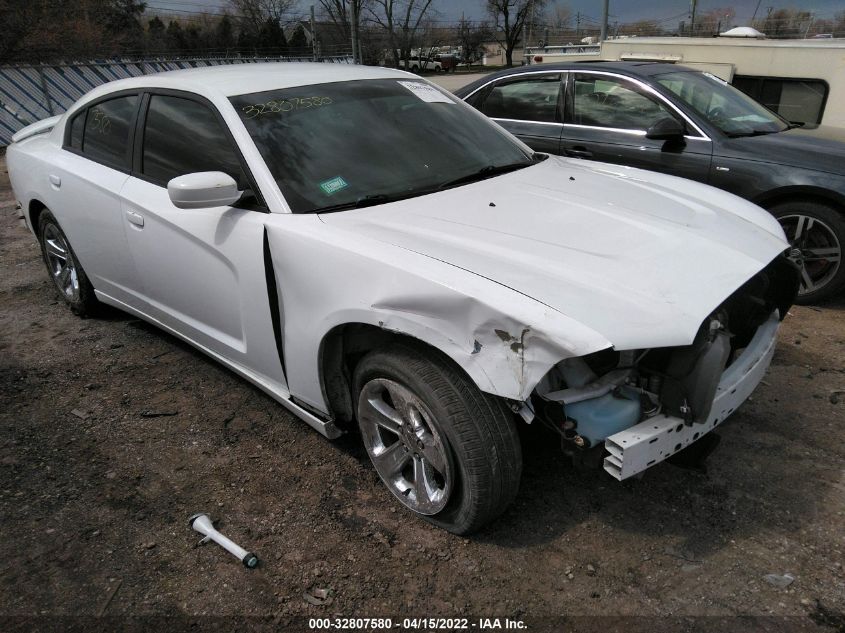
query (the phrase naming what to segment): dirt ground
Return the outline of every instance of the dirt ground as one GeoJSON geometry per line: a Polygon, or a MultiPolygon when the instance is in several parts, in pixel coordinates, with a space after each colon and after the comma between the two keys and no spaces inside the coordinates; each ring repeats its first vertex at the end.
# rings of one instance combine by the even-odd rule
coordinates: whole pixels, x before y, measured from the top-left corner
{"type": "Polygon", "coordinates": [[[355,435],[330,443],[255,388],[190,347],[136,319],[117,312],[103,318],[79,320],[61,303],[45,271],[35,240],[19,222],[0,157],[0,613],[0,628],[41,628],[63,616],[237,616],[226,623],[262,621],[307,631],[307,617],[420,617],[512,617],[534,626],[582,630],[597,621],[573,616],[633,616],[649,630],[666,621],[704,630],[751,622],[759,629],[845,631],[845,302],[820,308],[794,308],[785,320],[773,365],[756,394],[719,431],[723,440],[702,474],[661,463],[642,478],[619,483],[602,472],[577,472],[560,453],[556,441],[535,428],[524,434],[525,471],[518,500],[496,524],[469,538],[456,537],[410,517],[380,483],[355,435]],[[199,547],[185,520],[198,510],[210,512],[223,532],[259,555],[261,567],[249,571],[215,544],[199,547]],[[313,606],[303,595],[328,589],[327,603],[313,606]],[[789,574],[794,580],[783,589],[764,577],[789,574]]]}

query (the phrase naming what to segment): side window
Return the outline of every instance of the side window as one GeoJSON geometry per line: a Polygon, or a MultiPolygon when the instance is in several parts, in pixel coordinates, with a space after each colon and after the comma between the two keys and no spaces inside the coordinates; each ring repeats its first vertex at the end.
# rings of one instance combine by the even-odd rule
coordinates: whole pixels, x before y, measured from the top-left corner
{"type": "Polygon", "coordinates": [[[765,77],[735,76],[732,85],[791,122],[816,124],[821,122],[828,90],[828,84],[822,80],[782,79],[765,77]]]}
{"type": "Polygon", "coordinates": [[[575,74],[572,116],[571,123],[592,126],[645,131],[659,119],[675,116],[665,105],[632,82],[609,76],[585,74],[575,74]]]}
{"type": "Polygon", "coordinates": [[[530,76],[521,80],[501,82],[490,89],[480,108],[485,115],[492,118],[497,118],[544,122],[555,122],[559,120],[558,108],[561,86],[560,75],[552,75],[530,76]]]}
{"type": "Polygon", "coordinates": [[[134,125],[139,96],[131,95],[98,103],[90,107],[85,121],[82,148],[84,154],[94,160],[113,167],[125,169],[129,167],[128,151],[130,143],[130,133],[134,125]]]}
{"type": "Polygon", "coordinates": [[[190,99],[161,95],[153,95],[150,100],[146,119],[143,143],[141,172],[151,180],[164,185],[173,178],[190,173],[208,171],[223,171],[235,179],[240,189],[248,188],[247,180],[232,144],[214,113],[206,106],[190,99]]]}
{"type": "Polygon", "coordinates": [[[83,137],[83,132],[85,124],[87,109],[80,112],[74,116],[70,123],[70,127],[69,146],[74,149],[81,151],[82,149],[83,137]]]}

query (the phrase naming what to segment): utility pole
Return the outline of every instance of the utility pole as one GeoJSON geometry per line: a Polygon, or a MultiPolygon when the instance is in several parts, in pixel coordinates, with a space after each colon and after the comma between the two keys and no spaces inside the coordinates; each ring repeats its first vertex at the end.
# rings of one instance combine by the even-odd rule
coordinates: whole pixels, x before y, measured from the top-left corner
{"type": "Polygon", "coordinates": [[[609,0],[603,0],[602,11],[602,19],[600,37],[599,41],[602,42],[607,38],[608,23],[609,7],[609,0]]]}
{"type": "Polygon", "coordinates": [[[358,56],[358,38],[357,25],[358,19],[357,4],[356,0],[352,0],[351,5],[350,27],[353,63],[360,63],[358,56]]]}
{"type": "Polygon", "coordinates": [[[310,10],[310,23],[312,43],[312,60],[316,62],[317,60],[317,37],[315,25],[315,10],[314,5],[311,5],[310,10]]]}
{"type": "Polygon", "coordinates": [[[691,0],[691,7],[690,30],[690,36],[693,37],[695,36],[695,16],[696,10],[697,0],[691,0]]]}
{"type": "Polygon", "coordinates": [[[580,10],[576,15],[576,39],[580,40],[580,27],[581,19],[580,10]]]}
{"type": "Polygon", "coordinates": [[[357,43],[357,56],[359,64],[363,64],[362,45],[362,39],[360,35],[360,31],[359,27],[360,21],[360,11],[362,4],[361,0],[355,0],[355,13],[356,17],[354,26],[356,35],[357,43]]]}

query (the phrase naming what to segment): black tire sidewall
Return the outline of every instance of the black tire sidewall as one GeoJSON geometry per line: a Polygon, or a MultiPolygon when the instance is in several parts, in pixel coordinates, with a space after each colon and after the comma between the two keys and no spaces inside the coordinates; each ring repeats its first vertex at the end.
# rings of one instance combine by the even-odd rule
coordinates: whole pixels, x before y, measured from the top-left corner
{"type": "MultiPolygon", "coordinates": [[[[431,384],[412,369],[412,364],[422,361],[431,364],[438,373],[438,380],[451,386],[447,359],[441,359],[426,350],[396,346],[383,351],[372,352],[360,362],[354,373],[354,388],[356,408],[363,385],[376,378],[384,378],[400,383],[421,398],[433,416],[433,422],[451,454],[454,480],[450,499],[446,507],[435,515],[414,514],[437,526],[454,533],[465,534],[487,522],[483,498],[473,498],[473,489],[479,494],[478,473],[475,482],[471,482],[472,475],[468,466],[472,458],[460,436],[460,431],[473,432],[468,428],[459,429],[455,426],[466,424],[462,416],[444,406],[431,384]]],[[[451,389],[454,403],[465,410],[465,415],[469,420],[471,414],[458,390],[451,389]]],[[[493,453],[489,461],[489,467],[494,470],[505,457],[497,454],[492,444],[486,447],[493,453]]],[[[465,382],[474,390],[478,388],[467,378],[465,382]]],[[[495,476],[490,473],[490,482],[495,476]]]]}
{"type": "Polygon", "coordinates": [[[356,402],[364,385],[371,380],[381,378],[392,380],[407,388],[420,398],[428,408],[432,416],[431,422],[445,441],[447,449],[450,453],[453,471],[455,477],[450,499],[446,507],[435,516],[418,515],[432,522],[439,522],[454,515],[456,508],[468,503],[466,482],[468,477],[465,464],[468,458],[464,450],[453,426],[442,422],[450,417],[430,385],[418,376],[392,354],[379,354],[362,364],[362,372],[356,371],[356,382],[355,386],[356,402]]]}
{"type": "Polygon", "coordinates": [[[40,214],[38,220],[38,239],[44,263],[50,277],[53,287],[60,296],[77,316],[85,316],[91,313],[95,308],[97,303],[92,286],[73,249],[67,236],[53,214],[49,209],[44,209],[40,214]],[[75,300],[70,300],[58,287],[55,282],[50,265],[45,240],[45,228],[49,225],[53,225],[62,236],[68,246],[68,255],[72,260],[77,273],[77,277],[79,285],[79,297],[75,300]]]}

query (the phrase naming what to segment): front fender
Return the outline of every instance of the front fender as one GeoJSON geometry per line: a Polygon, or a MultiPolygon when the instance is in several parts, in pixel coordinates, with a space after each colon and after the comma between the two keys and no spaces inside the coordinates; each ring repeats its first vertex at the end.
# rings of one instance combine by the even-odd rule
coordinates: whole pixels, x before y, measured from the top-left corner
{"type": "Polygon", "coordinates": [[[434,259],[364,238],[352,246],[349,233],[323,224],[314,216],[279,215],[268,220],[267,228],[273,265],[278,280],[284,324],[283,346],[291,394],[321,411],[329,412],[320,384],[319,350],[325,336],[339,325],[362,323],[411,336],[443,352],[464,369],[482,391],[514,400],[526,400],[535,386],[554,364],[565,358],[582,355],[609,347],[610,343],[594,331],[547,306],[500,284],[434,259]]]}

